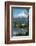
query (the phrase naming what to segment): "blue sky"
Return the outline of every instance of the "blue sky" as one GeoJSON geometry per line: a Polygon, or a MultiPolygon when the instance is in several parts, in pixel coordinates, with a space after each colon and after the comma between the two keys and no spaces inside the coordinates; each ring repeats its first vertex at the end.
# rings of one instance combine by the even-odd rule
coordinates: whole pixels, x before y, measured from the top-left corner
{"type": "Polygon", "coordinates": [[[27,13],[29,13],[29,8],[25,8],[13,7],[13,8],[12,10],[11,8],[11,13],[13,9],[13,18],[15,16],[17,16],[17,14],[24,13],[24,12],[27,13]]]}

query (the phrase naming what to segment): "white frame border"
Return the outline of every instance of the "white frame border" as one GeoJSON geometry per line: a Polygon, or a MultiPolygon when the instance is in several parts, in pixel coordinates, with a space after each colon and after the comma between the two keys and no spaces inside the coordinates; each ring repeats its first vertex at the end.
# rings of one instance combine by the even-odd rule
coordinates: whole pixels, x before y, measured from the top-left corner
{"type": "MultiPolygon", "coordinates": [[[[31,20],[29,19],[29,29],[31,29],[29,30],[29,36],[17,36],[17,37],[15,36],[15,37],[11,37],[11,7],[31,7],[32,10],[32,6],[27,6],[27,5],[10,5],[10,40],[31,40],[32,39],[32,13],[31,16],[29,16],[31,18],[31,20]],[[31,21],[31,24],[30,24],[30,21],[31,21]],[[30,28],[30,25],[31,25],[31,28],[30,28]],[[31,30],[31,31],[30,31],[31,30]],[[31,34],[31,35],[30,35],[31,34]]],[[[30,13],[29,13],[30,14],[30,13]]]]}

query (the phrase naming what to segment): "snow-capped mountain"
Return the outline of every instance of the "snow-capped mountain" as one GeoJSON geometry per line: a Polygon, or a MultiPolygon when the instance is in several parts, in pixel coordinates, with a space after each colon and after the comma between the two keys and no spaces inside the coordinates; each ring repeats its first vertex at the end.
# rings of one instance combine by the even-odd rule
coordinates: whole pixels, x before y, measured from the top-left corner
{"type": "Polygon", "coordinates": [[[23,18],[21,17],[27,18],[28,16],[29,15],[24,13],[20,13],[16,15],[15,14],[14,18],[23,18]]]}

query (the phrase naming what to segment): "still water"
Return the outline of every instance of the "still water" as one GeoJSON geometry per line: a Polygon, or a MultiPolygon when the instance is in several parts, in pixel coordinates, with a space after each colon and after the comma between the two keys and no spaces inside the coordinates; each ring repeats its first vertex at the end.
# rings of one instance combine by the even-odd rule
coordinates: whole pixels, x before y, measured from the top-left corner
{"type": "Polygon", "coordinates": [[[24,28],[14,28],[13,31],[13,36],[28,36],[29,34],[29,29],[27,28],[22,29],[24,28]]]}

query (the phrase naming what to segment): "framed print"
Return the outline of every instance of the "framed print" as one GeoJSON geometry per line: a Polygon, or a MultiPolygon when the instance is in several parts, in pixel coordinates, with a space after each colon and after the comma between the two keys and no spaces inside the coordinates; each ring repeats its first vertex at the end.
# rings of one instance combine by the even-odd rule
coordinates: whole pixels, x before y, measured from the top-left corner
{"type": "Polygon", "coordinates": [[[35,3],[29,2],[12,2],[9,1],[5,2],[5,42],[6,44],[19,43],[30,43],[35,42],[35,3]]]}

